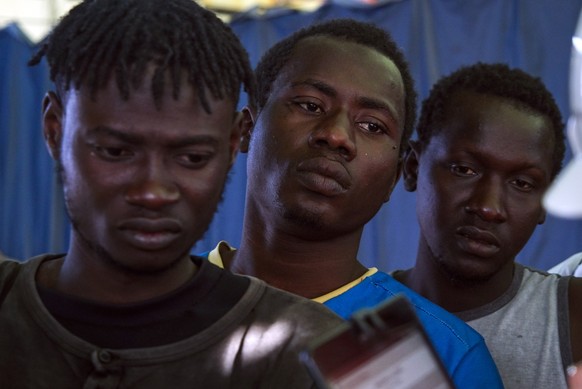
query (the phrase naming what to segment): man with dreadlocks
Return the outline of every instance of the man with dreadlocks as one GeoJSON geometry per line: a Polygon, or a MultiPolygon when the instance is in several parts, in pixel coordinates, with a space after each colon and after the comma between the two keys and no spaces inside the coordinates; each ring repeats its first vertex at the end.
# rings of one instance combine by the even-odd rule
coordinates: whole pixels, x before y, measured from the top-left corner
{"type": "Polygon", "coordinates": [[[0,387],[5,388],[257,388],[309,388],[313,383],[299,363],[297,353],[308,340],[337,325],[342,320],[320,305],[265,285],[261,280],[231,274],[188,254],[212,219],[238,148],[242,115],[235,111],[242,84],[253,98],[253,78],[246,53],[233,33],[216,16],[190,0],[84,0],[58,24],[31,63],[46,57],[57,92],[48,92],[43,102],[43,130],[48,150],[55,161],[63,185],[67,209],[73,226],[68,253],[38,256],[23,263],[0,260],[0,387]]]}

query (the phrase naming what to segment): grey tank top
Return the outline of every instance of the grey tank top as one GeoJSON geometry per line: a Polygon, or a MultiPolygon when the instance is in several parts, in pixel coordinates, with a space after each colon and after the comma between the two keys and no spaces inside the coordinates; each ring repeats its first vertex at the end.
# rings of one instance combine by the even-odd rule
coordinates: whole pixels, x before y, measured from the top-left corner
{"type": "Polygon", "coordinates": [[[562,277],[516,264],[512,284],[506,293],[491,303],[473,310],[455,313],[466,322],[483,335],[507,389],[554,389],[567,388],[565,368],[573,362],[570,343],[568,308],[568,277],[562,277]]]}

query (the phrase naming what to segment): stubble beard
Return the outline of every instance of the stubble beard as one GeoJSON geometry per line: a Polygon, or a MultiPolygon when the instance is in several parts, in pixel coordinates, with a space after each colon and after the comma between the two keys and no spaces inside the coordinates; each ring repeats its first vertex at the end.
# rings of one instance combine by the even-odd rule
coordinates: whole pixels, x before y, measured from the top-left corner
{"type": "Polygon", "coordinates": [[[141,267],[131,266],[118,259],[108,250],[102,245],[86,236],[82,231],[82,229],[77,219],[68,211],[72,226],[76,234],[80,239],[81,244],[88,250],[96,254],[95,257],[108,266],[116,268],[122,273],[127,275],[146,276],[150,276],[163,273],[170,269],[179,263],[185,256],[189,255],[190,249],[185,250],[169,262],[165,263],[163,266],[147,267],[141,267]]]}
{"type": "Polygon", "coordinates": [[[437,265],[441,272],[448,279],[450,283],[457,287],[471,288],[479,286],[488,282],[492,278],[493,274],[485,275],[472,272],[463,271],[462,265],[451,265],[449,261],[445,260],[442,255],[434,257],[437,265]]]}
{"type": "MultiPolygon", "coordinates": [[[[204,235],[207,233],[213,219],[220,205],[224,199],[224,192],[232,174],[232,169],[227,172],[220,195],[219,201],[216,204],[209,222],[199,236],[192,244],[192,246],[184,250],[175,258],[164,266],[152,268],[137,268],[127,265],[122,261],[116,259],[114,255],[102,245],[87,236],[83,232],[80,220],[76,215],[71,206],[72,202],[68,200],[65,189],[65,208],[72,227],[76,234],[80,239],[81,244],[90,251],[96,254],[96,257],[100,259],[105,263],[118,269],[127,274],[142,275],[150,275],[162,273],[171,268],[181,261],[185,256],[189,256],[191,251],[196,243],[203,239],[204,235]]],[[[55,162],[55,172],[59,183],[63,189],[66,188],[67,179],[65,170],[59,157],[55,162]]]]}
{"type": "Polygon", "coordinates": [[[284,220],[286,220],[299,227],[313,229],[323,229],[324,225],[322,221],[321,215],[310,210],[300,206],[286,207],[281,204],[279,206],[284,220]]]}
{"type": "MultiPolygon", "coordinates": [[[[189,256],[192,249],[195,243],[203,238],[211,225],[208,223],[205,230],[200,234],[200,238],[196,240],[191,247],[184,250],[175,258],[171,261],[160,267],[146,268],[138,268],[125,264],[122,260],[116,259],[114,255],[101,244],[87,236],[83,231],[82,224],[71,205],[73,203],[68,199],[65,190],[65,208],[72,227],[75,233],[79,238],[80,242],[87,250],[96,254],[96,258],[98,258],[105,264],[116,268],[122,272],[129,275],[153,275],[162,273],[173,267],[182,260],[185,256],[189,256]]],[[[64,189],[67,181],[66,174],[60,159],[56,159],[55,169],[59,182],[64,189]]],[[[230,172],[226,179],[218,202],[213,212],[213,215],[217,212],[218,206],[223,200],[226,183],[230,177],[230,172]]]]}

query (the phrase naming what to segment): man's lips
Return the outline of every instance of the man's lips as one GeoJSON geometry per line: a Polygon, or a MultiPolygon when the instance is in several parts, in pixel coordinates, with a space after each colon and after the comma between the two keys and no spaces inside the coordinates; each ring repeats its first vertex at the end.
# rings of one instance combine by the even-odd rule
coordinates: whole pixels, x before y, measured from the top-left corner
{"type": "Polygon", "coordinates": [[[300,180],[311,190],[330,196],[336,195],[349,189],[351,185],[351,178],[344,166],[341,162],[323,157],[316,157],[300,162],[297,166],[297,172],[300,173],[300,180]]]}
{"type": "Polygon", "coordinates": [[[181,223],[174,219],[168,218],[159,218],[155,219],[143,218],[133,218],[122,221],[118,226],[121,230],[134,230],[146,232],[157,232],[161,231],[178,232],[182,229],[181,223]]]}
{"type": "Polygon", "coordinates": [[[462,226],[456,229],[456,235],[461,236],[460,244],[462,249],[476,255],[483,257],[488,257],[493,255],[500,250],[500,244],[496,236],[492,233],[473,226],[462,226]]]}
{"type": "Polygon", "coordinates": [[[118,228],[124,237],[133,245],[141,249],[150,250],[157,250],[166,247],[174,241],[179,235],[182,230],[182,226],[177,220],[168,218],[155,219],[139,218],[133,218],[125,220],[118,224],[118,228]]]}

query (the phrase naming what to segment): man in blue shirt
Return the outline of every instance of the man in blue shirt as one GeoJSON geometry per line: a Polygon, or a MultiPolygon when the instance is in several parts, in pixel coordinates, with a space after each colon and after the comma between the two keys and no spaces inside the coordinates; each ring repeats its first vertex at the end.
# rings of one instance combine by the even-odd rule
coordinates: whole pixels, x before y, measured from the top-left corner
{"type": "Polygon", "coordinates": [[[481,336],[460,320],[399,283],[389,275],[374,268],[368,269],[358,261],[357,254],[364,226],[388,199],[399,178],[401,162],[415,121],[416,95],[406,60],[390,36],[384,31],[370,24],[349,20],[336,20],[303,29],[272,47],[262,58],[255,72],[258,79],[258,96],[246,109],[241,150],[248,153],[248,178],[244,225],[240,249],[236,250],[223,241],[209,255],[210,261],[235,272],[255,276],[274,286],[325,304],[345,319],[361,308],[373,306],[402,292],[410,299],[454,382],[460,388],[497,388],[502,386],[497,370],[481,336]]]}

